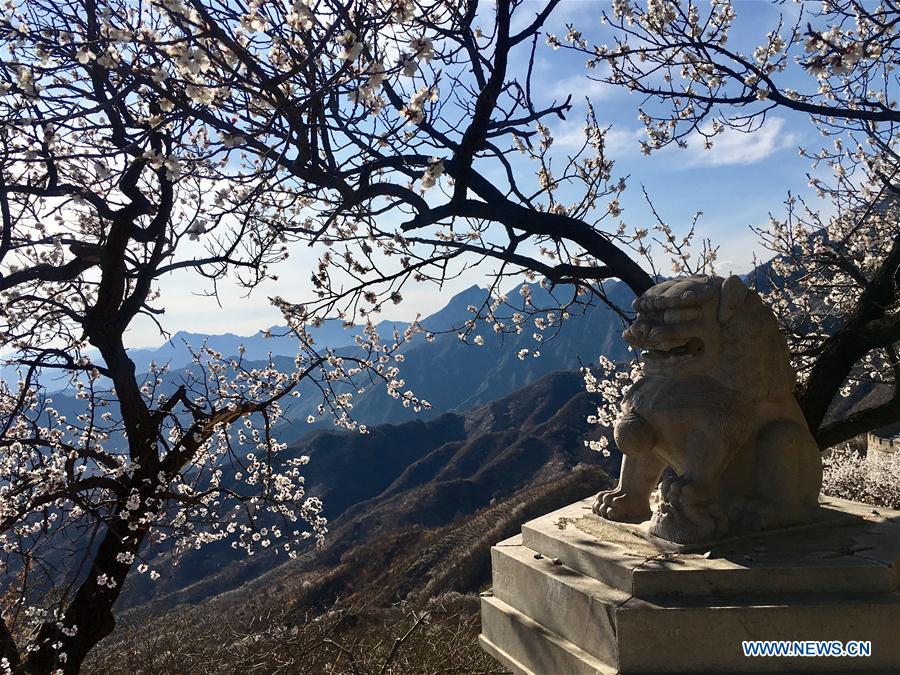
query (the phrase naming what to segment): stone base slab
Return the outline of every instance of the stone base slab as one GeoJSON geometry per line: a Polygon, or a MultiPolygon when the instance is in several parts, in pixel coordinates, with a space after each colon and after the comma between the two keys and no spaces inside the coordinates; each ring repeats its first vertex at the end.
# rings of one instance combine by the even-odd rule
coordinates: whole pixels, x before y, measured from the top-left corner
{"type": "Polygon", "coordinates": [[[900,600],[898,566],[900,559],[900,513],[832,499],[822,505],[833,513],[821,527],[769,533],[712,545],[707,551],[683,552],[662,549],[633,529],[592,516],[588,499],[524,524],[523,533],[492,548],[493,596],[482,598],[483,648],[516,673],[763,672],[900,672],[900,600]],[[758,657],[743,657],[743,640],[868,640],[873,644],[871,657],[758,657]]]}
{"type": "Polygon", "coordinates": [[[561,675],[595,675],[599,673],[612,675],[616,671],[567,640],[550,631],[496,598],[488,597],[482,599],[482,621],[486,628],[479,638],[482,647],[517,675],[537,675],[543,673],[557,673],[561,675]]]}

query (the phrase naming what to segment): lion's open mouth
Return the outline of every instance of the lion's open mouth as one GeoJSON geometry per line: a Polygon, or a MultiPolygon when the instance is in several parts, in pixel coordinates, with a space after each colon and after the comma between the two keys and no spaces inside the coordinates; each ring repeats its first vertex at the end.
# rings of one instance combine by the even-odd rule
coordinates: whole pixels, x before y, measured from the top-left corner
{"type": "Polygon", "coordinates": [[[662,360],[698,356],[702,354],[704,350],[704,342],[699,338],[694,337],[685,341],[673,342],[668,342],[656,345],[652,348],[647,348],[643,350],[643,354],[644,358],[652,360],[662,360]]]}

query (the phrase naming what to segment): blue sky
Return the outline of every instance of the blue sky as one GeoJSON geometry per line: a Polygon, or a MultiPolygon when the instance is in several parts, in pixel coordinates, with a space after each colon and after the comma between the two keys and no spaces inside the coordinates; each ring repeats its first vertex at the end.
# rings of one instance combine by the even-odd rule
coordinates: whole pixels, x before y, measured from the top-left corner
{"type": "MultiPolygon", "coordinates": [[[[720,246],[718,269],[720,274],[748,272],[755,252],[765,257],[749,227],[766,223],[769,213],[780,214],[788,191],[807,195],[808,161],[799,156],[798,146],[814,147],[822,140],[805,115],[784,110],[769,118],[763,129],[751,135],[732,133],[719,138],[712,152],[695,145],[684,151],[673,147],[648,157],[641,155],[637,141],[644,136],[636,110],[642,99],[626,90],[589,81],[584,57],[541,45],[534,73],[535,88],[561,100],[568,91],[580,94],[572,100],[576,105],[566,121],[551,124],[560,153],[579,140],[584,117],[584,96],[590,97],[601,124],[612,126],[607,142],[609,154],[616,162],[614,176],[629,175],[629,187],[621,201],[624,208],[622,219],[631,227],[647,227],[653,222],[640,190],[644,185],[664,219],[678,231],[688,227],[695,211],[704,211],[696,233],[720,246]]],[[[220,285],[220,308],[214,300],[193,294],[203,288],[195,278],[179,274],[162,280],[163,325],[170,331],[249,334],[282,321],[279,313],[269,304],[268,297],[276,294],[292,300],[302,300],[309,292],[308,271],[315,257],[311,250],[297,250],[278,272],[279,282],[267,282],[248,297],[227,282],[220,285]]],[[[736,0],[737,17],[732,41],[749,53],[777,23],[778,12],[797,12],[794,4],[777,5],[755,0],[736,0]]],[[[475,283],[485,283],[484,269],[463,276],[438,293],[434,287],[422,285],[405,293],[405,301],[384,318],[411,319],[416,313],[429,314],[444,305],[451,295],[475,283]]],[[[598,14],[610,6],[606,0],[569,0],[562,3],[546,30],[564,36],[566,23],[574,22],[590,41],[611,42],[603,33],[598,14]]],[[[163,341],[155,327],[148,321],[138,323],[127,336],[132,346],[154,346],[163,341]]],[[[535,1],[535,10],[544,5],[535,1]]]]}

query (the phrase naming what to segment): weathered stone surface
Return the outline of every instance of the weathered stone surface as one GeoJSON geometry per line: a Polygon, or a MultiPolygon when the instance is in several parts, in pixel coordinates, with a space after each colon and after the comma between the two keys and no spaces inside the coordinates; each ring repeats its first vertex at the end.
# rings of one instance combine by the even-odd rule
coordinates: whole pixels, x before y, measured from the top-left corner
{"type": "Polygon", "coordinates": [[[495,597],[528,616],[541,617],[545,627],[591,654],[608,662],[615,662],[616,656],[615,626],[613,622],[614,609],[627,602],[632,596],[581,574],[565,565],[554,563],[552,558],[543,557],[536,559],[533,551],[522,546],[502,546],[492,549],[493,593],[495,597]]]}
{"type": "Polygon", "coordinates": [[[834,499],[822,505],[835,516],[822,524],[732,540],[709,547],[705,552],[672,551],[669,543],[646,537],[646,531],[593,516],[588,499],[524,524],[522,535],[503,542],[493,550],[494,596],[483,600],[484,647],[517,673],[640,672],[900,672],[900,513],[834,499]],[[871,640],[874,652],[867,658],[746,658],[742,652],[742,640],[871,640]]]}
{"type": "Polygon", "coordinates": [[[481,646],[513,672],[522,675],[605,675],[615,673],[615,669],[590,655],[496,598],[482,598],[482,622],[484,627],[480,640],[481,646]]]}
{"type": "Polygon", "coordinates": [[[853,672],[875,669],[900,671],[900,593],[860,596],[845,594],[817,598],[808,594],[780,594],[776,596],[753,596],[723,605],[703,606],[686,606],[676,603],[647,602],[634,598],[616,611],[619,649],[618,668],[623,673],[648,672],[699,672],[740,670],[750,672],[782,671],[853,672]],[[864,658],[808,658],[748,658],[743,655],[742,644],[743,640],[840,640],[868,640],[872,642],[872,656],[864,658]]]}
{"type": "Polygon", "coordinates": [[[887,509],[873,514],[873,507],[837,499],[825,499],[822,504],[823,519],[820,524],[763,533],[725,541],[698,551],[678,551],[671,544],[647,537],[646,526],[611,522],[591,514],[591,500],[585,500],[526,523],[522,535],[525,546],[562,562],[583,574],[639,597],[672,594],[810,593],[876,593],[900,590],[900,515],[887,509]]]}
{"type": "Polygon", "coordinates": [[[624,456],[618,487],[597,496],[594,513],[610,520],[639,522],[650,519],[649,532],[657,537],[682,544],[713,540],[737,529],[765,530],[803,523],[815,518],[822,475],[821,456],[793,393],[795,375],[774,315],[738,277],[693,276],[669,280],[653,287],[635,301],[636,319],[622,336],[643,354],[644,374],[622,399],[622,414],[615,426],[615,441],[624,456]],[[659,485],[662,500],[652,513],[650,496],[659,485]]]}

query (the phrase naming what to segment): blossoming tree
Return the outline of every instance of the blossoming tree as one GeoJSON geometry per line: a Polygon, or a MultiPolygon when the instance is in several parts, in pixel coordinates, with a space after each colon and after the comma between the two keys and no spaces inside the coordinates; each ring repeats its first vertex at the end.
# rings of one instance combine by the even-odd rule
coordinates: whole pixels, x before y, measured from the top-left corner
{"type": "Polygon", "coordinates": [[[658,0],[637,3],[615,0],[603,18],[611,27],[611,45],[590,45],[573,26],[564,39],[549,35],[550,44],[585,54],[590,70],[604,63],[609,74],[596,76],[603,81],[645,95],[639,112],[648,138],[640,143],[646,155],[673,144],[684,147],[692,140],[715,152],[716,137],[728,130],[754,134],[775,110],[807,116],[830,145],[819,149],[800,149],[813,163],[808,179],[820,203],[788,195],[783,214],[756,232],[775,258],[756,271],[757,283],[778,316],[791,347],[800,379],[797,394],[808,421],[823,449],[900,418],[898,342],[900,338],[900,179],[900,157],[897,153],[898,93],[896,26],[900,12],[894,4],[844,0],[797,4],[791,20],[783,14],[770,29],[740,25],[739,7],[728,0],[714,0],[709,7],[658,0]],[[877,404],[851,410],[839,404],[842,397],[860,398],[874,387],[884,390],[877,404]],[[750,55],[732,43],[737,30],[745,37],[753,28],[759,40],[750,55]]]}
{"type": "MultiPolygon", "coordinates": [[[[299,393],[299,383],[314,380],[327,408],[348,426],[349,392],[336,382],[374,377],[410,406],[424,405],[403,387],[392,361],[404,335],[385,343],[369,330],[354,360],[315,350],[303,327],[327,315],[366,322],[414,282],[442,283],[470,266],[489,265],[493,297],[475,310],[462,338],[482,319],[497,332],[525,331],[529,313],[509,311],[500,287],[522,277],[567,290],[554,317],[537,317],[537,337],[587,302],[609,302],[602,282],[619,278],[639,294],[657,277],[649,232],[623,225],[619,197],[625,188],[605,150],[605,135],[589,106],[582,148],[569,154],[556,148],[547,121],[570,112],[569,100],[554,101],[531,79],[544,25],[560,3],[498,0],[494,6],[439,0],[228,2],[224,0],[81,0],[72,3],[10,0],[0,21],[0,140],[2,332],[22,375],[1,391],[0,530],[11,592],[0,623],[0,655],[8,669],[74,672],[92,646],[113,629],[113,604],[129,572],[144,572],[146,547],[172,541],[178,550],[229,537],[237,547],[286,547],[323,531],[318,504],[303,493],[300,459],[288,461],[273,434],[281,398],[299,393]],[[157,278],[180,269],[214,281],[229,273],[253,287],[302,242],[323,251],[310,276],[318,296],[311,302],[274,298],[299,338],[296,368],[287,373],[201,350],[179,386],[158,367],[142,380],[128,357],[123,334],[138,316],[158,316],[157,278]],[[74,419],[59,412],[38,379],[55,372],[69,377],[85,406],[74,419]]],[[[548,42],[585,53],[590,65],[611,64],[610,82],[648,94],[646,151],[705,135],[714,149],[715,135],[730,125],[753,133],[774,105],[814,117],[837,144],[813,160],[833,167],[834,182],[816,184],[836,207],[833,216],[791,198],[786,218],[762,233],[778,256],[766,289],[788,333],[803,379],[797,395],[823,446],[900,415],[900,401],[826,422],[826,411],[842,390],[875,378],[894,383],[899,247],[894,192],[893,9],[845,1],[770,34],[751,58],[727,49],[735,11],[726,1],[708,8],[650,0],[644,9],[617,0],[608,19],[620,41],[613,49],[590,45],[575,27],[548,42]],[[779,85],[780,76],[815,84],[808,94],[779,85]]],[[[687,244],[660,220],[658,243],[682,270],[705,269],[715,258],[710,246],[689,266],[687,244]]],[[[595,385],[612,398],[620,388],[595,385]]]]}
{"type": "Polygon", "coordinates": [[[569,101],[547,101],[545,92],[535,95],[531,72],[541,26],[559,2],[537,5],[501,0],[496,13],[479,11],[476,3],[412,2],[341,3],[322,0],[314,3],[254,3],[242,8],[226,2],[162,3],[169,33],[146,46],[148,64],[143,84],[163,99],[171,112],[159,118],[166,125],[171,117],[198,119],[209,131],[209,146],[251,154],[270,178],[265,194],[257,193],[259,210],[284,232],[331,247],[312,277],[322,300],[312,311],[334,310],[352,319],[400,298],[403,286],[413,280],[443,281],[454,272],[453,262],[487,260],[519,269],[528,267],[556,282],[621,278],[640,290],[651,284],[651,277],[619,245],[618,200],[625,183],[612,177],[612,165],[603,154],[603,135],[590,115],[583,151],[551,167],[551,138],[545,122],[570,110],[569,101]],[[510,157],[522,154],[535,169],[523,176],[510,157]],[[564,251],[563,239],[579,253],[564,251]],[[566,190],[569,204],[557,196],[566,190]]]}
{"type": "MultiPolygon", "coordinates": [[[[368,326],[352,357],[315,348],[301,320],[290,322],[299,348],[292,368],[281,370],[273,362],[253,363],[196,346],[192,365],[176,377],[160,364],[138,374],[126,348],[125,333],[139,317],[154,319],[164,311],[157,280],[174,271],[214,282],[230,274],[250,289],[269,275],[269,265],[284,259],[291,234],[261,216],[256,195],[276,178],[254,159],[231,161],[229,144],[211,145],[204,124],[183,113],[168,115],[174,107],[151,86],[164,80],[152,50],[171,50],[185,78],[209,68],[202,54],[179,50],[164,37],[171,26],[165,10],[130,3],[99,5],[89,0],[80,4],[8,3],[0,23],[0,198],[0,322],[6,365],[0,388],[0,610],[0,672],[77,672],[87,652],[114,628],[113,606],[129,573],[159,575],[157,567],[183,551],[223,540],[250,553],[269,547],[290,556],[304,539],[321,539],[326,529],[319,501],[305,493],[301,469],[308,459],[286,455],[276,434],[283,398],[312,390],[320,397],[319,410],[356,429],[348,414],[355,389],[382,380],[391,394],[414,407],[425,406],[403,387],[393,362],[401,334],[386,343],[368,326]],[[68,386],[76,405],[61,410],[49,389],[68,386]]],[[[213,102],[212,92],[186,87],[195,100],[213,102]]]]}

